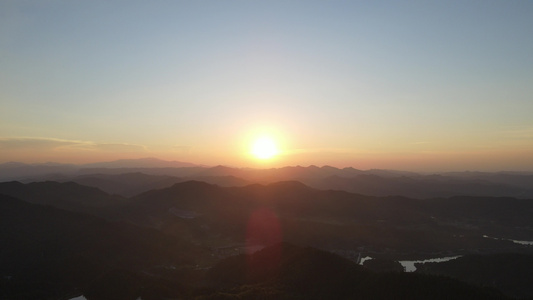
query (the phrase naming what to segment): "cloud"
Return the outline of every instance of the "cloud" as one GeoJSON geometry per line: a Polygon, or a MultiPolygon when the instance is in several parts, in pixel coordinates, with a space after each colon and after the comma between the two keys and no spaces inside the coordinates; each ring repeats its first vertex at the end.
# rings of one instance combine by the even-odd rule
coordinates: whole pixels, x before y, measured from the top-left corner
{"type": "Polygon", "coordinates": [[[21,137],[9,137],[7,138],[0,138],[0,149],[22,151],[26,150],[35,151],[73,150],[84,150],[110,152],[143,152],[147,151],[146,147],[142,145],[119,143],[98,143],[90,141],[72,140],[49,138],[21,137]]]}
{"type": "Polygon", "coordinates": [[[0,149],[17,150],[53,150],[62,147],[76,145],[84,143],[83,141],[68,140],[49,138],[43,138],[21,137],[12,137],[10,138],[0,138],[0,149]]]}

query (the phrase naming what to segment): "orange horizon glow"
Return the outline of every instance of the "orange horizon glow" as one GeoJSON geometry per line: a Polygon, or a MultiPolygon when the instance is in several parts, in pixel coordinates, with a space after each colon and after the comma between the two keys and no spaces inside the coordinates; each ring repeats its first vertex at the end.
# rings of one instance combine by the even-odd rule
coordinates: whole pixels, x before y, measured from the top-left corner
{"type": "Polygon", "coordinates": [[[95,152],[91,153],[75,151],[56,151],[52,150],[34,151],[18,151],[5,154],[1,163],[13,161],[28,163],[40,163],[53,162],[71,164],[79,164],[118,160],[119,159],[133,159],[153,157],[169,161],[181,161],[206,166],[224,165],[229,167],[244,168],[278,168],[288,166],[307,166],[311,165],[322,166],[328,165],[339,168],[351,167],[362,170],[371,169],[388,169],[427,172],[456,171],[533,171],[532,152],[527,149],[505,150],[449,152],[436,152],[382,153],[347,151],[343,152],[327,151],[297,151],[288,149],[270,159],[259,159],[252,155],[249,146],[247,150],[226,153],[220,152],[211,152],[199,149],[185,153],[177,153],[169,151],[155,151],[123,153],[109,153],[95,152]]]}
{"type": "Polygon", "coordinates": [[[435,2],[419,5],[396,3],[392,6],[363,1],[340,1],[334,5],[316,3],[304,6],[288,1],[267,1],[218,3],[209,13],[202,1],[166,1],[154,6],[147,2],[95,4],[91,1],[76,1],[67,5],[57,0],[43,5],[37,1],[0,1],[0,9],[8,18],[0,18],[3,56],[0,85],[0,163],[8,162],[77,164],[151,157],[206,166],[221,165],[246,168],[277,168],[285,166],[307,165],[418,171],[476,170],[489,171],[512,170],[533,172],[533,84],[532,56],[529,51],[533,46],[532,2],[510,5],[506,2],[465,2],[459,15],[454,4],[435,2]],[[254,142],[261,137],[269,137],[274,142],[261,142],[254,151],[254,142]],[[454,24],[430,20],[454,19],[454,24]],[[440,38],[430,38],[438,31],[440,38]]]}

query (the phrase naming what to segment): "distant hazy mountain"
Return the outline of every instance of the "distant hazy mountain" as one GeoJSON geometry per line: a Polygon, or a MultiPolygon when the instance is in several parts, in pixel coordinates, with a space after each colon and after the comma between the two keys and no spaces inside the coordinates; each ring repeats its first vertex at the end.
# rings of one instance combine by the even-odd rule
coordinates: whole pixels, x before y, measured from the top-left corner
{"type": "Polygon", "coordinates": [[[126,173],[124,174],[111,175],[105,174],[94,174],[82,175],[71,178],[68,178],[68,180],[84,185],[98,188],[110,194],[115,194],[127,197],[129,197],[154,189],[158,189],[168,187],[176,183],[184,181],[182,178],[165,175],[149,175],[141,173],[126,173]]]}
{"type": "Polygon", "coordinates": [[[48,205],[67,210],[79,212],[86,212],[107,217],[111,216],[114,209],[124,203],[125,199],[119,196],[112,196],[96,188],[82,185],[72,182],[61,183],[49,181],[50,182],[39,182],[24,184],[17,182],[8,182],[0,183],[0,194],[8,195],[32,203],[43,205],[48,205]]]}
{"type": "MultiPolygon", "coordinates": [[[[150,175],[138,172],[134,173],[104,174],[90,174],[73,176],[63,175],[51,175],[43,176],[39,179],[47,181],[68,182],[74,182],[86,186],[97,188],[109,194],[119,195],[125,197],[131,197],[150,190],[170,187],[176,183],[188,181],[192,180],[196,180],[227,187],[234,186],[244,186],[251,183],[243,179],[232,176],[196,176],[184,178],[166,175],[150,175]]],[[[27,179],[21,182],[30,183],[35,181],[35,179],[27,179]]]]}
{"type": "Polygon", "coordinates": [[[36,177],[43,176],[51,174],[71,174],[75,173],[78,169],[78,167],[74,165],[66,164],[46,163],[42,164],[27,164],[16,162],[9,162],[7,163],[0,164],[0,181],[18,180],[23,179],[29,177],[36,177]]]}
{"type": "Polygon", "coordinates": [[[333,176],[313,181],[304,181],[312,186],[322,189],[326,189],[343,190],[351,192],[377,196],[399,195],[417,198],[446,197],[465,195],[472,196],[489,196],[496,197],[507,196],[525,198],[533,197],[533,191],[532,186],[527,187],[507,184],[496,181],[492,182],[488,180],[456,178],[448,176],[436,175],[427,175],[392,177],[383,177],[371,174],[364,174],[352,177],[345,177],[333,176]]]}
{"type": "Polygon", "coordinates": [[[85,164],[78,166],[81,168],[172,168],[195,167],[200,166],[195,164],[185,162],[175,161],[168,161],[162,160],[155,158],[141,158],[139,159],[124,159],[108,162],[104,162],[85,164]]]}
{"type": "Polygon", "coordinates": [[[485,181],[499,183],[522,188],[527,188],[531,189],[533,186],[533,172],[497,172],[493,173],[487,172],[451,172],[449,173],[442,173],[442,175],[450,177],[458,178],[462,178],[474,180],[483,180],[485,181]]]}
{"type": "Polygon", "coordinates": [[[100,173],[95,171],[81,171],[87,169],[91,170],[98,169],[126,169],[119,173],[127,173],[136,172],[131,169],[164,168],[182,168],[203,167],[190,163],[175,161],[166,161],[154,158],[142,158],[140,159],[126,159],[107,162],[103,162],[77,165],[73,164],[63,164],[48,162],[49,163],[28,164],[17,162],[9,162],[0,164],[0,181],[31,179],[35,179],[49,175],[71,175],[83,173],[100,173]]]}
{"type": "Polygon", "coordinates": [[[300,181],[314,188],[340,190],[375,196],[399,195],[417,198],[463,196],[505,196],[521,198],[533,198],[533,173],[501,172],[494,173],[480,172],[454,172],[428,175],[394,170],[360,170],[352,168],[337,168],[329,166],[320,167],[316,166],[290,166],[279,168],[261,169],[235,168],[224,166],[207,167],[175,161],[165,161],[153,158],[142,158],[144,159],[122,160],[82,165],[64,165],[51,163],[31,165],[16,163],[0,164],[0,181],[16,180],[26,182],[51,180],[64,182],[71,181],[99,188],[109,193],[130,196],[156,188],[168,187],[175,183],[190,180],[199,180],[224,186],[241,186],[253,183],[266,184],[281,181],[300,181]],[[138,175],[125,175],[134,173],[138,175]]]}

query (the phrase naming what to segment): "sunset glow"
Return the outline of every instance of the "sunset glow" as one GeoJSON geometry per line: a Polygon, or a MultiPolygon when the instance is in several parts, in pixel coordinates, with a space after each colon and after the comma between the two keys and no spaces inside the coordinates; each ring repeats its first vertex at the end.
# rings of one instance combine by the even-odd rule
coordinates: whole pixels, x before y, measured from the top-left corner
{"type": "Polygon", "coordinates": [[[533,267],[533,168],[533,1],[424,1],[416,0],[338,1],[311,0],[301,1],[130,1],[0,0],[0,254],[2,299],[219,299],[330,299],[402,297],[411,299],[472,297],[478,299],[533,298],[530,271],[533,267]]]}
{"type": "Polygon", "coordinates": [[[533,93],[532,18],[533,2],[439,2],[311,1],[305,4],[295,1],[214,2],[207,5],[201,1],[136,2],[125,5],[121,2],[65,1],[2,1],[0,5],[0,52],[3,58],[0,73],[0,162],[47,163],[85,163],[150,157],[214,166],[221,164],[239,167],[282,167],[287,165],[351,167],[363,169],[380,168],[430,172],[458,170],[498,171],[502,170],[533,171],[533,93]]]}

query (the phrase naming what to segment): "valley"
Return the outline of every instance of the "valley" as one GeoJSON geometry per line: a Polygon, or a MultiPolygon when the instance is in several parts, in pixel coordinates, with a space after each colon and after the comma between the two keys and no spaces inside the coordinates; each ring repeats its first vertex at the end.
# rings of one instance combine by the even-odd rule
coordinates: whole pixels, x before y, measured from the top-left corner
{"type": "MultiPolygon", "coordinates": [[[[194,293],[213,284],[205,276],[222,261],[238,256],[252,257],[283,243],[316,249],[337,255],[356,265],[369,263],[371,257],[376,270],[397,270],[396,265],[377,262],[402,262],[405,271],[420,273],[434,273],[431,261],[437,258],[460,257],[440,264],[453,264],[464,257],[488,257],[511,253],[522,260],[533,256],[533,246],[525,241],[533,240],[532,200],[508,197],[462,196],[421,199],[398,196],[370,196],[339,190],[320,190],[294,180],[241,186],[221,186],[199,181],[186,181],[145,191],[130,197],[106,192],[101,189],[72,182],[41,181],[24,183],[16,182],[0,182],[2,201],[2,246],[1,258],[3,285],[9,295],[25,298],[19,289],[27,285],[43,284],[43,290],[31,294],[27,299],[58,297],[79,291],[91,299],[101,299],[96,296],[90,297],[90,290],[104,288],[88,284],[94,279],[107,275],[112,282],[117,275],[124,280],[179,282],[182,288],[171,293],[194,293]],[[43,281],[44,277],[56,279],[43,281]],[[422,260],[430,260],[420,266],[422,260]]],[[[94,177],[121,179],[122,185],[139,186],[145,178],[147,184],[163,177],[151,174],[121,175],[90,175],[94,177]]],[[[533,295],[524,287],[513,289],[496,285],[510,295],[533,295]]],[[[469,283],[484,285],[484,280],[469,283]]]]}

